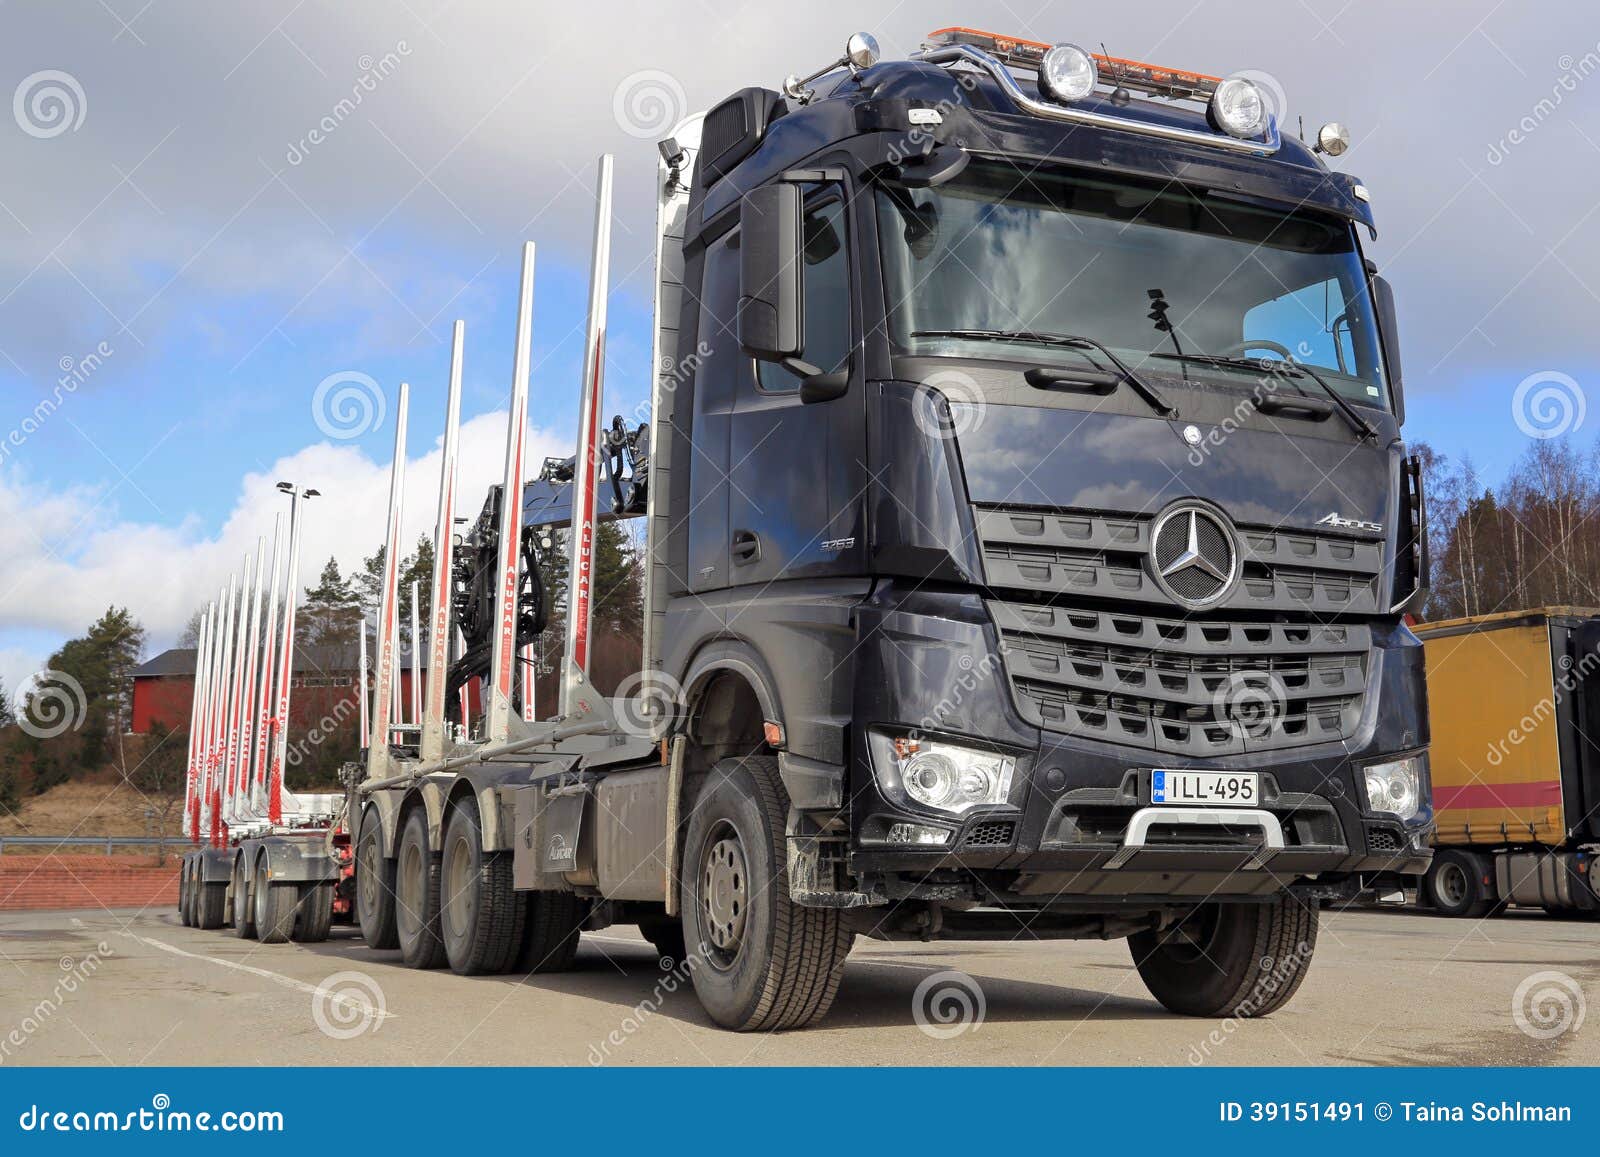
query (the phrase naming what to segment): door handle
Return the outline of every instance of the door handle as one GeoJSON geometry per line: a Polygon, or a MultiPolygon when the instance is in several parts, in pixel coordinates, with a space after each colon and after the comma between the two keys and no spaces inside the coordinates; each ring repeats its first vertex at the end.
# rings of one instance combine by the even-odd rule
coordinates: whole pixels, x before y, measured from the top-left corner
{"type": "Polygon", "coordinates": [[[761,555],[760,540],[758,535],[748,530],[739,530],[734,532],[732,539],[731,554],[736,565],[744,565],[760,561],[761,555]]]}

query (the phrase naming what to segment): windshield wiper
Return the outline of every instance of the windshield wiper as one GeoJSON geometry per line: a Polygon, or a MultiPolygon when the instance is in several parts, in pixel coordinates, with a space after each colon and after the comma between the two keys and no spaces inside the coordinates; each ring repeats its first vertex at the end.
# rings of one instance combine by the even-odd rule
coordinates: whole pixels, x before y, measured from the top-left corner
{"type": "MultiPolygon", "coordinates": [[[[1308,378],[1316,383],[1337,407],[1355,431],[1364,438],[1377,439],[1377,431],[1321,374],[1307,365],[1291,360],[1277,360],[1197,353],[1182,354],[1183,360],[1203,364],[1236,368],[1269,374],[1286,372],[1291,377],[1308,378]]],[[[1156,352],[1148,356],[1172,360],[1180,355],[1156,352]]]]}
{"type": "Polygon", "coordinates": [[[914,331],[911,336],[1040,344],[1072,349],[1079,352],[1096,350],[1113,364],[1121,375],[1152,408],[1164,417],[1175,418],[1179,413],[1158,390],[1102,343],[1090,337],[1038,331],[987,329],[930,329],[914,331]]]}

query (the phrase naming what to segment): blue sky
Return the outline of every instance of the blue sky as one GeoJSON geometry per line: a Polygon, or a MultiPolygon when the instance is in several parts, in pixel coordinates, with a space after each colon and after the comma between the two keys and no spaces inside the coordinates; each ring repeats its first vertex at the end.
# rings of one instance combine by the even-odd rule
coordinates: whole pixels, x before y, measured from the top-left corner
{"type": "MultiPolygon", "coordinates": [[[[1290,122],[1345,121],[1357,144],[1337,165],[1370,186],[1381,235],[1369,248],[1399,293],[1410,403],[1408,433],[1499,478],[1529,443],[1510,408],[1519,381],[1557,371],[1585,390],[1600,381],[1600,212],[1600,19],[1579,0],[1539,4],[1539,19],[1495,0],[1463,0],[1443,22],[1434,4],[1181,2],[1117,10],[1052,6],[1024,21],[1004,2],[780,5],[704,0],[687,8],[628,2],[589,12],[511,3],[262,3],[219,12],[209,3],[65,2],[5,8],[0,81],[14,112],[0,128],[0,440],[27,424],[62,372],[105,344],[111,354],[0,462],[0,678],[12,686],[111,601],[131,606],[161,648],[271,524],[274,481],[288,472],[331,495],[308,523],[308,559],[336,553],[347,567],[377,545],[397,383],[413,383],[409,527],[429,522],[451,321],[467,321],[465,491],[473,503],[499,469],[520,242],[539,242],[532,405],[536,453],[571,453],[598,153],[618,156],[607,413],[633,410],[649,380],[649,247],[655,143],[673,119],[745,86],[823,65],[856,27],[872,29],[890,54],[906,55],[930,28],[961,22],[1041,38],[1106,42],[1113,53],[1212,72],[1264,70],[1285,93],[1290,122]],[[340,371],[371,375],[392,407],[381,426],[352,439],[329,439],[311,409],[318,382],[340,371]],[[66,95],[68,127],[28,101],[42,88],[66,95]]],[[[1572,432],[1586,446],[1600,433],[1600,407],[1572,432]]]]}

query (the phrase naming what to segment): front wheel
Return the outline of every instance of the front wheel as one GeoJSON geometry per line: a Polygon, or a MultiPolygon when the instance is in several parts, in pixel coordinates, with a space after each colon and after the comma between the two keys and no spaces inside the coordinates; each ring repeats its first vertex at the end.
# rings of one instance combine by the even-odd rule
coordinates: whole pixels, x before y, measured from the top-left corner
{"type": "Polygon", "coordinates": [[[1294,995],[1308,971],[1318,932],[1319,911],[1289,895],[1264,903],[1209,903],[1200,905],[1166,930],[1136,933],[1128,939],[1137,970],[1153,996],[1171,1012],[1200,1017],[1259,1017],[1278,1010],[1294,995]]]}
{"type": "Polygon", "coordinates": [[[1429,904],[1442,915],[1454,917],[1480,918],[1490,913],[1493,905],[1483,866],[1475,855],[1453,849],[1436,850],[1423,884],[1423,890],[1429,904]]]}
{"type": "Polygon", "coordinates": [[[720,1025],[740,1031],[798,1028],[822,1019],[834,1001],[854,935],[841,926],[838,910],[805,908],[790,900],[785,856],[788,801],[773,757],[749,756],[721,760],[693,805],[685,840],[680,906],[687,949],[698,959],[691,975],[698,997],[709,1015],[720,1025]]]}

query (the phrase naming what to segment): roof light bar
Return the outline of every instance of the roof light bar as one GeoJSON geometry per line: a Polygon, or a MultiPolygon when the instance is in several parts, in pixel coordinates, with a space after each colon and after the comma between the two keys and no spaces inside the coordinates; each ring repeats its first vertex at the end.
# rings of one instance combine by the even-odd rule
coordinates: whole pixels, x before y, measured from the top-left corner
{"type": "MultiPolygon", "coordinates": [[[[1209,100],[1223,78],[1194,72],[1167,68],[1138,61],[1099,54],[1090,54],[1101,75],[1123,86],[1174,99],[1209,100]]],[[[1046,53],[1056,46],[1049,43],[1008,36],[954,25],[928,34],[927,44],[931,46],[968,45],[981,49],[1008,63],[1038,70],[1046,53]]]]}

